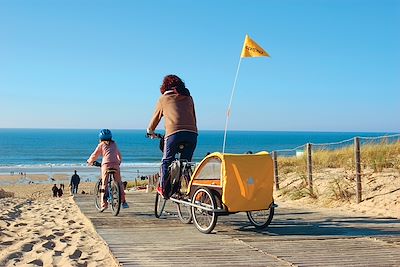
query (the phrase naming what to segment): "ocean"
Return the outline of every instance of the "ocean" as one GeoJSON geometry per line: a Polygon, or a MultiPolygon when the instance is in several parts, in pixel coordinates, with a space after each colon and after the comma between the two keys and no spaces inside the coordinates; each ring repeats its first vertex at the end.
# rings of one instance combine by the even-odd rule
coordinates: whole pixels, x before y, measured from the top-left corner
{"type": "MultiPolygon", "coordinates": [[[[86,161],[98,143],[98,129],[0,129],[0,174],[8,174],[12,172],[47,173],[51,176],[54,173],[61,172],[70,173],[75,169],[86,173],[88,177],[94,173],[99,173],[98,169],[86,166],[86,161]]],[[[225,153],[240,153],[277,150],[294,148],[307,143],[321,143],[336,142],[358,136],[371,137],[385,135],[389,133],[333,132],[292,132],[252,131],[228,131],[225,153]]],[[[114,139],[117,143],[123,157],[122,171],[129,173],[133,177],[150,174],[158,171],[162,155],[158,145],[158,140],[145,138],[145,130],[112,130],[114,139]]],[[[199,131],[198,144],[192,161],[198,162],[209,152],[222,151],[224,131],[199,131]]]]}

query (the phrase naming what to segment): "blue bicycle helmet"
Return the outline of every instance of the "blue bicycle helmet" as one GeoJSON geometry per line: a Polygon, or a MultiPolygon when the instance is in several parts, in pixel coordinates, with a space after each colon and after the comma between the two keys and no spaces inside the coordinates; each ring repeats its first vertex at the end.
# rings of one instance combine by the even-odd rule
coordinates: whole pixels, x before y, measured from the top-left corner
{"type": "Polygon", "coordinates": [[[110,141],[112,138],[112,134],[110,130],[108,129],[102,129],[99,134],[99,139],[102,141],[110,141]]]}

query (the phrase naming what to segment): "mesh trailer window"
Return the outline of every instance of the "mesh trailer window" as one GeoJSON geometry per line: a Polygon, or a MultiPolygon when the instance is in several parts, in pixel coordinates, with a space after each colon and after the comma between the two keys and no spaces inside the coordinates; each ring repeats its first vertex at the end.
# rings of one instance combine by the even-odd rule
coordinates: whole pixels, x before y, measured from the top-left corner
{"type": "Polygon", "coordinates": [[[218,158],[211,158],[206,163],[205,161],[200,171],[198,174],[195,179],[198,180],[220,180],[221,178],[221,168],[222,164],[220,159],[218,158]]]}

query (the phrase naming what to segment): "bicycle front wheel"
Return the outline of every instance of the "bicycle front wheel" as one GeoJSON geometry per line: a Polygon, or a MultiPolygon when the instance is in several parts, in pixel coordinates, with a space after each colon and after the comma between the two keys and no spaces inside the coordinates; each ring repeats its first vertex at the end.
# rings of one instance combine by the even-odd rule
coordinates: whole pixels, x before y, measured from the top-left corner
{"type": "Polygon", "coordinates": [[[166,199],[165,199],[157,192],[156,191],[155,202],[155,208],[154,213],[155,211],[155,216],[156,218],[160,218],[164,209],[166,203],[166,199]]]}
{"type": "Polygon", "coordinates": [[[95,185],[94,192],[94,203],[97,210],[100,211],[101,209],[101,189],[102,183],[100,178],[96,183],[95,185]]]}
{"type": "Polygon", "coordinates": [[[121,205],[121,194],[119,185],[114,179],[111,184],[111,205],[112,213],[115,217],[116,216],[119,214],[121,205]]]}

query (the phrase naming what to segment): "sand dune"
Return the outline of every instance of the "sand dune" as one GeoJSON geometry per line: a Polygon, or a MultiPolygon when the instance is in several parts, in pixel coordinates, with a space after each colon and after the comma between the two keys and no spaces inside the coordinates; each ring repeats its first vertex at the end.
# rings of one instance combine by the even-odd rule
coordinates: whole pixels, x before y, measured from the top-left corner
{"type": "Polygon", "coordinates": [[[362,181],[362,203],[356,203],[356,184],[354,179],[355,175],[353,171],[346,170],[342,168],[327,168],[313,172],[314,196],[311,196],[307,188],[305,175],[300,175],[294,172],[281,175],[280,190],[275,192],[275,199],[288,205],[308,207],[312,209],[321,208],[337,209],[346,212],[362,214],[372,216],[400,218],[400,174],[398,170],[394,169],[385,169],[381,172],[375,172],[370,169],[363,170],[362,181]]]}

